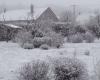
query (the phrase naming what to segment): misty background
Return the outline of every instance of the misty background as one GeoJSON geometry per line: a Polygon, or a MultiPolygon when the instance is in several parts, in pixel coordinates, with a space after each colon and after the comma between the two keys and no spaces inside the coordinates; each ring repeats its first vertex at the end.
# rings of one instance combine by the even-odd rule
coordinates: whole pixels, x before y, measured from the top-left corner
{"type": "Polygon", "coordinates": [[[79,11],[85,11],[83,10],[87,11],[91,11],[97,9],[99,9],[100,7],[100,0],[0,0],[0,11],[4,8],[8,9],[6,10],[20,9],[25,9],[29,8],[30,4],[34,4],[35,7],[49,7],[47,6],[55,8],[57,9],[57,8],[61,10],[68,9],[66,8],[71,8],[73,4],[74,5],[77,5],[77,9],[81,10],[79,11]]]}

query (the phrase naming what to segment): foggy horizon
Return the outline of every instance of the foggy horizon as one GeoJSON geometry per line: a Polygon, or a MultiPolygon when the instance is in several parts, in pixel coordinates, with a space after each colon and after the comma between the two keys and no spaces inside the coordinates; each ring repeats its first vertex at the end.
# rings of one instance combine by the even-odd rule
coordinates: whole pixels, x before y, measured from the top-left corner
{"type": "Polygon", "coordinates": [[[14,0],[0,0],[0,4],[1,8],[4,7],[6,7],[10,9],[13,7],[14,9],[19,8],[28,8],[30,4],[34,4],[35,7],[42,7],[49,6],[62,7],[62,8],[71,6],[72,5],[76,5],[81,8],[97,9],[100,9],[100,1],[98,0],[87,0],[89,1],[85,0],[58,0],[60,1],[56,0],[42,0],[44,1],[38,0],[24,0],[26,1],[22,0],[16,0],[18,1],[14,0]]]}

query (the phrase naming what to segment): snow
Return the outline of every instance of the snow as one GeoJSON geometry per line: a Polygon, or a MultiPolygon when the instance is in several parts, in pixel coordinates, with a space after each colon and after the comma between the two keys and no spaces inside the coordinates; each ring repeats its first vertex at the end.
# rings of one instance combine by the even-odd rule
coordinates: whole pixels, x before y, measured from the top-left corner
{"type": "MultiPolygon", "coordinates": [[[[28,9],[20,9],[18,10],[12,10],[8,11],[5,13],[1,13],[0,15],[0,19],[2,22],[5,18],[6,21],[13,20],[28,20],[29,19],[30,20],[31,19],[30,10],[28,9]]],[[[34,11],[34,19],[36,19],[48,8],[35,8],[34,11]]]]}
{"type": "Polygon", "coordinates": [[[73,57],[73,53],[76,51],[77,54],[76,57],[86,63],[87,68],[88,70],[88,74],[89,72],[90,76],[94,74],[93,71],[94,73],[94,63],[95,65],[97,61],[100,60],[100,43],[78,43],[80,44],[72,43],[68,43],[64,44],[64,46],[60,49],[53,49],[47,50],[35,49],[29,50],[21,48],[18,44],[10,42],[6,43],[8,42],[0,42],[0,79],[5,80],[14,80],[16,75],[17,75],[17,71],[22,64],[23,66],[23,64],[31,61],[35,59],[41,59],[45,60],[49,57],[51,56],[52,57],[62,57],[60,56],[64,57],[62,56],[67,57],[73,57]],[[89,56],[84,55],[84,52],[87,50],[89,50],[90,54],[89,56]]]}
{"type": "Polygon", "coordinates": [[[21,28],[21,27],[11,24],[4,24],[4,25],[14,28],[21,28]]]}

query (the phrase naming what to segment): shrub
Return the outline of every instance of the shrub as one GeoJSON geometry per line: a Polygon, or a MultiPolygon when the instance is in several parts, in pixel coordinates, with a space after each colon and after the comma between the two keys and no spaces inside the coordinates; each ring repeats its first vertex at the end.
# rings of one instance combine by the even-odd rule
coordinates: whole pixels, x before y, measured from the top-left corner
{"type": "Polygon", "coordinates": [[[85,26],[78,25],[74,27],[75,33],[79,32],[80,33],[85,33],[86,31],[84,27],[85,26]]]}
{"type": "Polygon", "coordinates": [[[60,33],[64,36],[68,36],[69,30],[70,29],[66,26],[64,26],[57,24],[52,27],[53,31],[57,32],[55,33],[60,33]]]}
{"type": "Polygon", "coordinates": [[[49,44],[49,46],[58,48],[63,44],[64,40],[65,39],[61,36],[62,35],[54,32],[51,32],[45,35],[48,37],[49,37],[50,41],[49,44]]]}
{"type": "Polygon", "coordinates": [[[38,29],[39,30],[32,30],[32,36],[35,37],[43,37],[44,35],[42,31],[38,29]]]}
{"type": "Polygon", "coordinates": [[[92,34],[96,36],[98,38],[100,38],[100,27],[97,25],[90,25],[90,23],[88,27],[87,25],[88,30],[92,32],[92,34]]]}
{"type": "Polygon", "coordinates": [[[49,66],[48,63],[47,63],[43,61],[33,61],[32,64],[30,64],[28,63],[21,67],[19,73],[19,77],[18,75],[19,80],[49,80],[49,77],[47,75],[49,70],[49,66]]]}
{"type": "Polygon", "coordinates": [[[77,33],[78,34],[72,35],[68,38],[68,42],[77,43],[82,43],[83,41],[83,36],[81,34],[77,33]]]}
{"type": "Polygon", "coordinates": [[[32,38],[32,34],[31,33],[26,31],[27,30],[20,30],[16,36],[15,39],[15,41],[21,44],[22,45],[24,45],[24,43],[29,42],[31,42],[32,38]]]}
{"type": "Polygon", "coordinates": [[[23,43],[25,44],[21,45],[22,48],[27,49],[33,49],[34,47],[32,43],[23,43]]]}
{"type": "Polygon", "coordinates": [[[39,48],[42,44],[46,44],[51,47],[55,47],[58,48],[62,45],[64,40],[63,41],[63,37],[59,34],[53,32],[53,33],[46,34],[45,37],[39,38],[41,37],[35,37],[33,40],[33,44],[35,48],[39,48]]]}
{"type": "Polygon", "coordinates": [[[18,75],[19,80],[53,80],[51,79],[56,80],[88,80],[88,75],[87,70],[84,64],[84,63],[77,59],[73,58],[74,59],[70,58],[61,57],[61,58],[50,59],[52,60],[51,64],[52,63],[51,65],[46,62],[42,61],[38,60],[40,61],[33,61],[32,63],[28,63],[21,67],[19,73],[19,77],[18,75]]]}
{"type": "Polygon", "coordinates": [[[54,72],[55,76],[55,80],[88,80],[88,76],[87,69],[86,69],[84,64],[82,64],[84,63],[79,60],[74,58],[75,59],[67,58],[57,58],[59,59],[54,59],[53,62],[54,72]]]}
{"type": "Polygon", "coordinates": [[[44,42],[42,38],[38,37],[35,37],[33,40],[33,44],[35,48],[39,48],[44,42]]]}
{"type": "Polygon", "coordinates": [[[94,37],[92,33],[88,32],[86,32],[84,38],[87,43],[91,43],[94,42],[94,37]]]}
{"type": "Polygon", "coordinates": [[[41,49],[48,50],[50,47],[46,44],[44,44],[40,46],[41,49]]]}
{"type": "Polygon", "coordinates": [[[47,45],[51,46],[51,41],[52,41],[51,37],[48,37],[46,36],[41,38],[43,42],[43,44],[47,44],[47,45]]]}

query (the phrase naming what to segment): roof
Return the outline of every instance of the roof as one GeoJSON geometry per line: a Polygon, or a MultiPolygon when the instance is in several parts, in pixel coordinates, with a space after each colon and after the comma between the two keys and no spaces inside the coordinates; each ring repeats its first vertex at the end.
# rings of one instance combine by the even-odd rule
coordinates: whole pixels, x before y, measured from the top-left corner
{"type": "Polygon", "coordinates": [[[46,21],[50,20],[55,21],[59,21],[58,17],[57,16],[54,12],[54,10],[52,10],[49,6],[37,19],[37,21],[46,20],[46,21]]]}
{"type": "MultiPolygon", "coordinates": [[[[6,21],[15,20],[30,20],[31,19],[30,14],[30,10],[28,9],[22,9],[18,10],[12,10],[8,11],[5,13],[1,13],[0,16],[0,21],[4,21],[5,18],[6,21]]],[[[36,19],[48,8],[35,8],[34,11],[34,19],[36,19]]]]}
{"type": "Polygon", "coordinates": [[[9,27],[15,29],[21,29],[22,27],[11,24],[2,24],[1,22],[0,26],[1,25],[0,27],[3,27],[1,26],[5,27],[9,27]]]}
{"type": "Polygon", "coordinates": [[[12,24],[3,24],[12,28],[23,28],[12,24]]]}

